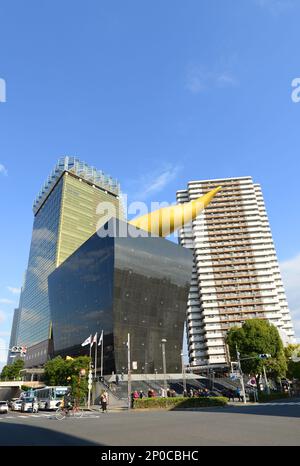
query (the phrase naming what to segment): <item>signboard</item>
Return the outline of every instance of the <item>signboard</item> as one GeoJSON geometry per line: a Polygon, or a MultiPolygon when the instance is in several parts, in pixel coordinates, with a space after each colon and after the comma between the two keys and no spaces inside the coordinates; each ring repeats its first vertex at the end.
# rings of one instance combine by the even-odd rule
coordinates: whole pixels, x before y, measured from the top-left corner
{"type": "Polygon", "coordinates": [[[254,386],[256,386],[256,380],[254,377],[250,379],[247,383],[247,385],[254,386]]]}
{"type": "Polygon", "coordinates": [[[27,350],[27,346],[14,346],[11,348],[11,352],[13,353],[17,353],[26,354],[27,350]]]}

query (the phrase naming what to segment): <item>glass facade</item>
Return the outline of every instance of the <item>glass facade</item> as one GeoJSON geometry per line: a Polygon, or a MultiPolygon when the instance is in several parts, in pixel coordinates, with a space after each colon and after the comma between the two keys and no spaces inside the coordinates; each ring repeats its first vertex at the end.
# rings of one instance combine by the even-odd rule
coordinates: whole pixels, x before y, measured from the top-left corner
{"type": "MultiPolygon", "coordinates": [[[[74,158],[67,157],[60,160],[35,202],[34,207],[35,216],[28,264],[22,296],[22,304],[20,301],[20,321],[17,334],[17,344],[30,347],[44,343],[44,349],[49,347],[48,341],[51,334],[51,324],[48,291],[48,276],[58,266],[96,231],[99,226],[107,221],[108,216],[114,215],[122,217],[123,213],[122,206],[118,195],[113,192],[119,193],[119,187],[115,181],[74,158]],[[99,186],[103,177],[103,187],[99,186]]],[[[27,366],[34,363],[34,357],[26,362],[27,366]]],[[[36,359],[40,365],[40,357],[36,359]]]]}
{"type": "Polygon", "coordinates": [[[61,218],[58,243],[59,242],[57,257],[57,264],[58,266],[97,230],[97,225],[103,224],[111,217],[115,217],[122,218],[123,214],[122,207],[119,198],[104,191],[86,182],[82,181],[71,173],[67,172],[64,178],[63,195],[61,209],[61,218]]]}
{"type": "Polygon", "coordinates": [[[10,349],[17,344],[17,338],[19,325],[20,319],[20,309],[18,308],[17,307],[14,311],[12,326],[12,328],[10,338],[8,356],[7,360],[7,364],[11,364],[13,363],[15,359],[10,357],[11,355],[10,349]]]}
{"type": "Polygon", "coordinates": [[[45,340],[49,339],[50,323],[50,317],[48,297],[48,276],[55,268],[58,243],[58,235],[60,220],[61,205],[63,182],[62,177],[55,188],[41,207],[34,220],[32,238],[28,266],[26,273],[23,294],[21,314],[18,338],[18,344],[21,345],[31,346],[45,340]]]}
{"type": "MultiPolygon", "coordinates": [[[[49,276],[49,293],[53,331],[54,353],[64,355],[89,354],[89,347],[81,347],[81,343],[91,334],[100,333],[104,329],[104,373],[121,372],[127,370],[127,334],[131,334],[131,358],[137,373],[147,373],[162,372],[162,356],[161,339],[166,338],[166,354],[167,372],[181,372],[181,361],[180,357],[186,313],[186,305],[192,266],[192,255],[189,251],[163,238],[104,238],[95,234],[49,276]]],[[[100,370],[100,350],[97,366],[100,370]]]]}

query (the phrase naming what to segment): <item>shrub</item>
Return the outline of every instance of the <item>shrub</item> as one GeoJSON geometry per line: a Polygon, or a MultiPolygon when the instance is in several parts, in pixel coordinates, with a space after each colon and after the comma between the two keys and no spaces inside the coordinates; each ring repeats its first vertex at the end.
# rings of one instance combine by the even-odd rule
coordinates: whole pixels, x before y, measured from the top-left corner
{"type": "Polygon", "coordinates": [[[179,409],[194,408],[214,406],[224,406],[228,403],[228,399],[224,397],[199,397],[195,398],[175,397],[171,397],[169,398],[148,398],[138,399],[134,401],[134,408],[141,409],[163,408],[171,410],[172,409],[179,409]]]}
{"type": "Polygon", "coordinates": [[[259,393],[258,396],[259,399],[258,402],[265,402],[274,400],[279,399],[289,398],[289,393],[285,392],[275,392],[273,393],[268,394],[264,393],[259,393]]]}

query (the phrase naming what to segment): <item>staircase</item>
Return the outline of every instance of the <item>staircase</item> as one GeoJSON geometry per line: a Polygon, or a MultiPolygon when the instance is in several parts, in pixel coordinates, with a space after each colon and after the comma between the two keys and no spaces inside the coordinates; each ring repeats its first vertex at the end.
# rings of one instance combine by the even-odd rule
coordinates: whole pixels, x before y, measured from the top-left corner
{"type": "Polygon", "coordinates": [[[113,388],[109,386],[104,382],[96,382],[96,383],[93,388],[93,395],[92,399],[94,400],[94,405],[99,405],[100,408],[100,399],[101,393],[105,390],[107,391],[108,395],[108,409],[117,410],[121,410],[126,409],[128,408],[127,397],[127,390],[126,393],[126,397],[120,397],[111,389],[113,388]]]}

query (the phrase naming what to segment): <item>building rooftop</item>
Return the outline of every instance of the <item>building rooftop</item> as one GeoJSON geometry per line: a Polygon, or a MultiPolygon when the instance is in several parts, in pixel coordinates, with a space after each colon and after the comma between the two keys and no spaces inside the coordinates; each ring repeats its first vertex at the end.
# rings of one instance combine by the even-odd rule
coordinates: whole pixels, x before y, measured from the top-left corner
{"type": "Polygon", "coordinates": [[[56,165],[42,187],[33,204],[33,211],[35,215],[64,171],[68,171],[93,184],[118,196],[120,195],[120,186],[118,182],[110,176],[80,160],[79,158],[66,156],[59,159],[56,165]]]}

